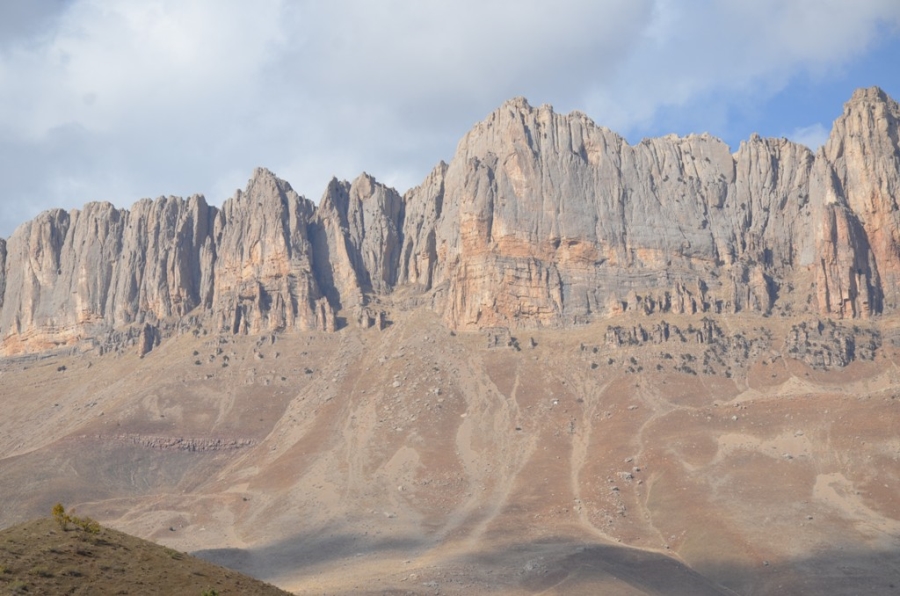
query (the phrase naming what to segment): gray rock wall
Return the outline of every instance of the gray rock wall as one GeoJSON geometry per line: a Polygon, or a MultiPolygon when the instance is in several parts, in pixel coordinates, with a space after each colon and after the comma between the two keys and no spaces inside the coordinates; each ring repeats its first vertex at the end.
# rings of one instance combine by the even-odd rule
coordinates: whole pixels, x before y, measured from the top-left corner
{"type": "Polygon", "coordinates": [[[50,210],[19,227],[0,247],[0,353],[11,354],[102,342],[102,338],[142,336],[144,351],[159,341],[160,333],[192,326],[229,334],[337,328],[337,314],[362,312],[370,300],[402,288],[431,304],[452,328],[565,325],[623,312],[805,312],[842,317],[864,317],[896,310],[900,302],[900,134],[900,106],[877,88],[856,91],[836,123],[827,145],[816,154],[787,140],[752,137],[733,153],[723,142],[707,135],[648,139],[634,145],[577,112],[565,116],[514,98],[464,135],[451,162],[439,164],[420,185],[402,196],[364,173],[351,183],[332,180],[317,207],[267,170],[257,169],[246,187],[217,209],[200,197],[142,200],[127,210],[94,202],[77,211],[50,210]],[[111,333],[134,325],[134,335],[111,333]]]}

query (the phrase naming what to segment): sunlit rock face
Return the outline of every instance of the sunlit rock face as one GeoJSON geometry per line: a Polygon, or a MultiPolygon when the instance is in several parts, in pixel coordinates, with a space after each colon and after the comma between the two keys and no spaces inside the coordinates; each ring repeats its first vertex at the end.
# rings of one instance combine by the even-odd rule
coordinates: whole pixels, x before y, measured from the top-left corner
{"type": "Polygon", "coordinates": [[[409,282],[421,282],[425,270],[431,287],[442,288],[436,304],[451,327],[507,325],[554,325],[627,310],[666,312],[812,311],[840,316],[863,317],[896,307],[898,160],[898,105],[877,88],[856,92],[835,124],[829,143],[818,155],[788,140],[753,137],[732,154],[724,142],[706,135],[649,139],[633,146],[581,114],[558,115],[548,107],[533,108],[520,98],[506,103],[464,137],[453,160],[406,196],[409,212],[438,214],[407,219],[403,271],[409,282]]]}
{"type": "Polygon", "coordinates": [[[192,329],[228,334],[337,329],[348,321],[371,319],[372,305],[403,290],[404,299],[429,303],[452,329],[565,326],[622,313],[805,313],[858,318],[895,311],[900,303],[900,222],[896,200],[900,191],[900,106],[878,88],[857,90],[834,125],[829,142],[816,154],[788,140],[751,137],[733,153],[725,143],[707,135],[648,139],[633,145],[579,113],[557,114],[549,106],[533,107],[520,97],[507,102],[464,136],[450,162],[439,164],[420,185],[402,196],[365,173],[352,182],[331,181],[318,206],[264,168],[255,171],[246,188],[217,209],[200,197],[141,200],[128,210],[97,202],[71,212],[51,210],[20,226],[0,247],[0,353],[13,354],[70,346],[106,348],[124,340],[146,346],[146,338],[192,329]]]}

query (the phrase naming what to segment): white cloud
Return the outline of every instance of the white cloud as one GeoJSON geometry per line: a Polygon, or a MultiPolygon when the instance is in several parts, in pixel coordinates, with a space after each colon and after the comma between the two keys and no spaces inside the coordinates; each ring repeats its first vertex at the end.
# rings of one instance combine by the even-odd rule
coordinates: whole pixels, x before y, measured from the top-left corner
{"type": "Polygon", "coordinates": [[[217,109],[216,97],[227,89],[249,99],[245,83],[257,78],[282,37],[278,28],[280,8],[276,2],[255,2],[251,11],[242,4],[206,1],[184,3],[147,0],[139,3],[84,0],[73,3],[60,20],[54,36],[44,45],[14,47],[6,52],[3,61],[13,84],[0,89],[0,104],[4,109],[5,124],[28,139],[39,138],[55,128],[75,123],[92,132],[110,132],[134,126],[141,119],[157,119],[164,125],[188,113],[194,118],[217,109]]]}
{"type": "Polygon", "coordinates": [[[803,144],[812,150],[817,151],[828,139],[830,130],[820,123],[816,123],[809,126],[798,128],[785,136],[789,139],[797,143],[803,144]]]}
{"type": "Polygon", "coordinates": [[[0,208],[0,233],[5,235],[25,217],[50,206],[75,207],[91,199],[111,200],[124,207],[143,195],[206,193],[216,203],[244,184],[254,166],[266,165],[315,200],[332,175],[349,178],[365,170],[402,188],[418,183],[439,159],[449,159],[457,141],[469,127],[510,96],[525,95],[535,104],[549,102],[564,110],[581,108],[601,123],[625,133],[652,129],[668,107],[676,106],[680,117],[707,123],[727,121],[729,105],[766,100],[799,73],[823,74],[864,51],[886,26],[900,26],[900,5],[894,0],[757,0],[753,2],[648,0],[518,0],[409,0],[261,1],[223,0],[68,0],[38,14],[14,0],[22,26],[14,36],[0,26],[0,174],[7,184],[0,208]]]}
{"type": "Polygon", "coordinates": [[[662,106],[688,106],[706,117],[726,118],[727,114],[709,114],[709,110],[721,107],[723,97],[735,103],[762,101],[784,88],[791,78],[800,73],[820,76],[856,57],[879,39],[877,32],[886,25],[895,29],[900,26],[900,4],[893,0],[862,0],[858,2],[839,0],[755,0],[751,2],[732,2],[725,0],[702,0],[694,2],[658,0],[643,37],[627,60],[620,64],[615,77],[595,87],[591,95],[589,111],[609,115],[608,126],[625,131],[649,126],[662,106]],[[712,95],[712,102],[703,100],[712,95]]]}

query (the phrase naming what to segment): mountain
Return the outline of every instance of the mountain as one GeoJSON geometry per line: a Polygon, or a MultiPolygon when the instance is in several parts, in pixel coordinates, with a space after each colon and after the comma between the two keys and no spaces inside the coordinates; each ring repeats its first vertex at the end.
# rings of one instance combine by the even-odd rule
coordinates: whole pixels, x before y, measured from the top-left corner
{"type": "Polygon", "coordinates": [[[857,318],[896,312],[900,277],[898,104],[877,88],[856,91],[836,122],[826,146],[816,154],[787,140],[751,138],[733,154],[723,142],[707,135],[648,139],[634,146],[580,114],[558,115],[549,107],[532,108],[522,98],[507,102],[463,138],[449,164],[440,164],[422,184],[402,196],[364,174],[351,183],[332,181],[317,207],[267,170],[257,168],[246,188],[216,209],[201,197],[143,200],[127,210],[96,202],[75,211],[52,210],[19,227],[0,248],[2,262],[1,352],[8,355],[65,347],[110,349],[130,342],[146,352],[162,338],[194,328],[230,333],[331,330],[363,318],[367,306],[396,292],[429,303],[451,329],[566,326],[629,311],[673,313],[805,313],[857,318]]]}
{"type": "Polygon", "coordinates": [[[647,140],[633,146],[579,114],[561,115],[514,98],[463,137],[454,156],[403,196],[364,174],[352,182],[332,181],[317,207],[267,170],[256,170],[246,188],[218,209],[200,198],[143,200],[127,211],[98,203],[70,213],[53,210],[22,226],[4,243],[0,342],[0,528],[27,521],[63,501],[102,524],[252,575],[298,594],[363,594],[894,594],[900,583],[900,314],[897,310],[898,105],[877,88],[855,92],[817,154],[785,140],[751,138],[735,152],[707,135],[647,140]]]}

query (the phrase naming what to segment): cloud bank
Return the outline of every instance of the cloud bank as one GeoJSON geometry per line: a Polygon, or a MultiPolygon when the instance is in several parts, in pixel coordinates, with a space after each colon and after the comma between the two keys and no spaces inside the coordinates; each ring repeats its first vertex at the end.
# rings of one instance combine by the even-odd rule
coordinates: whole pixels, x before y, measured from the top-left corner
{"type": "MultiPolygon", "coordinates": [[[[900,4],[893,0],[757,0],[753,2],[648,0],[473,1],[439,2],[433,0],[335,1],[146,0],[140,3],[111,0],[6,1],[0,13],[0,91],[0,174],[5,182],[0,201],[0,236],[46,207],[77,207],[90,200],[108,200],[125,207],[143,196],[203,193],[215,204],[231,195],[257,165],[268,166],[314,200],[332,176],[351,178],[364,170],[402,190],[419,182],[438,160],[450,158],[459,136],[507,98],[524,94],[533,104],[551,103],[561,110],[582,109],[598,122],[630,137],[682,129],[727,131],[734,111],[752,111],[800,77],[828,77],[886,40],[895,40],[900,26],[900,4]]],[[[796,122],[790,129],[816,143],[830,122],[796,122]]]]}

